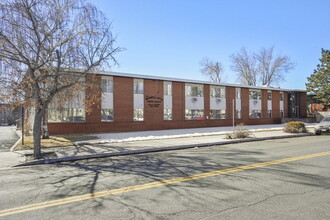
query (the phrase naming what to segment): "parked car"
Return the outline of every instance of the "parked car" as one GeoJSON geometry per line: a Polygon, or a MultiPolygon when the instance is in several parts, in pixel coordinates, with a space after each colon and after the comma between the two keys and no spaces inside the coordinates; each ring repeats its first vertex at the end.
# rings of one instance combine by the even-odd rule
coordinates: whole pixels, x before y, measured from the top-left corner
{"type": "Polygon", "coordinates": [[[102,115],[101,118],[102,121],[113,121],[113,116],[111,115],[102,115]]]}
{"type": "Polygon", "coordinates": [[[330,116],[328,116],[324,118],[319,124],[315,126],[314,131],[315,135],[319,135],[326,132],[330,132],[330,116]]]}
{"type": "Polygon", "coordinates": [[[79,116],[71,116],[69,117],[68,117],[67,121],[70,122],[85,122],[85,117],[79,116]]]}

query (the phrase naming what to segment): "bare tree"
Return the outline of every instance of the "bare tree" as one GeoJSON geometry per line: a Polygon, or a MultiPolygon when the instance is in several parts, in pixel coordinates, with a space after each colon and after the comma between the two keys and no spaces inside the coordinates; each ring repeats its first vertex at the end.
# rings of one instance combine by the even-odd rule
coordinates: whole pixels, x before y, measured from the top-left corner
{"type": "Polygon", "coordinates": [[[287,73],[294,68],[294,63],[290,61],[290,59],[288,56],[274,55],[274,47],[269,47],[271,48],[262,48],[255,56],[258,61],[258,71],[260,75],[259,77],[260,77],[259,81],[260,81],[262,85],[270,86],[271,85],[277,85],[281,82],[285,80],[285,73],[287,73]]]}
{"type": "Polygon", "coordinates": [[[265,86],[277,85],[281,82],[285,80],[285,73],[287,73],[294,68],[294,63],[290,61],[290,59],[288,56],[274,55],[274,46],[269,48],[263,48],[257,53],[249,54],[245,48],[242,48],[238,53],[231,55],[232,64],[232,68],[238,75],[238,81],[243,84],[248,85],[254,86],[259,85],[267,85],[265,86]]]}
{"type": "Polygon", "coordinates": [[[222,82],[222,75],[224,71],[224,69],[221,63],[216,61],[213,61],[206,57],[204,57],[200,62],[201,67],[202,67],[200,71],[201,71],[202,74],[208,77],[209,77],[212,82],[218,83],[222,82]]]}
{"type": "Polygon", "coordinates": [[[2,0],[0,4],[0,58],[5,66],[5,71],[0,72],[3,85],[10,90],[16,101],[23,101],[28,102],[34,107],[34,122],[33,126],[34,158],[41,158],[41,148],[40,144],[42,121],[48,106],[55,96],[68,88],[72,89],[76,86],[83,86],[86,81],[82,79],[103,67],[109,67],[116,62],[114,54],[120,51],[120,47],[114,47],[115,40],[111,32],[111,24],[105,17],[102,12],[98,11],[95,6],[87,3],[83,0],[2,0]]]}
{"type": "Polygon", "coordinates": [[[240,51],[230,56],[232,63],[232,67],[231,65],[232,70],[236,72],[238,74],[238,78],[237,79],[240,83],[245,85],[256,86],[257,82],[258,74],[258,69],[257,60],[254,55],[249,54],[245,48],[242,48],[240,51]]]}

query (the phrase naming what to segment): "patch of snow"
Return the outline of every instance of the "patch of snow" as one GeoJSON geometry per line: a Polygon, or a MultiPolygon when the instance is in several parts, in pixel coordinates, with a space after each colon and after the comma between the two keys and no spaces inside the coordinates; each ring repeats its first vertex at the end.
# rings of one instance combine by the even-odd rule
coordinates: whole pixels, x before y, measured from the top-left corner
{"type": "MultiPolygon", "coordinates": [[[[118,138],[110,138],[110,136],[114,136],[114,134],[112,133],[102,134],[96,135],[100,138],[97,140],[85,141],[81,141],[73,142],[78,145],[81,144],[95,144],[116,143],[131,142],[138,141],[155,140],[159,140],[177,138],[182,138],[197,137],[215,135],[224,135],[228,132],[232,131],[232,127],[231,126],[229,130],[227,126],[225,131],[210,132],[194,133],[189,133],[193,129],[181,129],[179,130],[183,133],[187,130],[189,132],[185,134],[173,134],[166,135],[166,133],[170,130],[151,131],[153,132],[157,134],[158,135],[153,135],[143,136],[143,133],[144,134],[148,134],[145,132],[139,132],[142,134],[141,136],[135,136],[137,132],[131,132],[129,133],[133,136],[130,137],[118,138]]],[[[282,125],[281,127],[269,127],[263,128],[249,129],[250,131],[254,132],[266,130],[279,130],[283,129],[282,125]]]]}
{"type": "MultiPolygon", "coordinates": [[[[94,134],[90,134],[98,137],[98,140],[82,141],[73,142],[76,144],[93,144],[116,143],[129,142],[151,140],[159,140],[175,138],[182,138],[195,137],[215,135],[224,135],[228,132],[231,132],[233,128],[232,126],[226,126],[224,127],[215,127],[193,128],[182,129],[160,130],[146,131],[128,132],[110,133],[94,134]]],[[[284,124],[270,124],[266,125],[245,125],[246,128],[253,132],[275,130],[279,130],[283,129],[284,124]]],[[[315,126],[315,123],[305,123],[306,127],[311,127],[315,126]]]]}

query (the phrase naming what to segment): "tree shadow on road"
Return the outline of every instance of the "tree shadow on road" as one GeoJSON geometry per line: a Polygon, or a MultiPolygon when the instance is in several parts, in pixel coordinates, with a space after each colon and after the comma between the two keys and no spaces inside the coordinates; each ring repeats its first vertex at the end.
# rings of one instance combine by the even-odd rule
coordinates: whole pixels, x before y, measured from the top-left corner
{"type": "MultiPolygon", "coordinates": [[[[93,194],[97,192],[158,181],[188,176],[250,164],[265,162],[261,160],[263,153],[259,151],[246,151],[232,148],[228,150],[217,151],[213,152],[210,158],[211,147],[205,150],[195,149],[157,153],[88,160],[71,163],[62,163],[54,166],[61,167],[70,168],[70,171],[57,180],[49,183],[56,188],[53,198],[60,198],[87,193],[93,194]],[[215,156],[219,153],[219,157],[215,156]]],[[[169,205],[171,202],[166,199],[165,195],[176,201],[180,201],[183,210],[199,210],[204,204],[205,195],[202,188],[216,192],[212,195],[208,194],[208,200],[216,202],[222,200],[230,204],[234,198],[229,199],[225,197],[231,192],[242,191],[250,192],[252,190],[239,187],[233,182],[244,181],[254,181],[258,182],[258,180],[242,172],[226,174],[222,181],[218,181],[208,178],[190,180],[184,183],[179,183],[165,185],[161,190],[153,190],[149,193],[124,193],[119,195],[97,198],[93,199],[93,209],[96,214],[99,209],[106,209],[109,202],[118,206],[130,213],[132,218],[160,218],[165,216],[158,210],[149,211],[148,204],[169,205]],[[144,201],[142,205],[140,201],[144,201]]],[[[308,174],[291,170],[287,164],[278,164],[278,165],[265,168],[268,173],[280,173],[282,177],[281,181],[297,184],[309,185],[313,187],[323,188],[329,185],[329,180],[324,180],[323,176],[308,174]]],[[[166,219],[179,213],[176,212],[166,214],[166,219]]],[[[249,172],[258,172],[260,169],[246,171],[249,172]]],[[[89,210],[84,214],[93,215],[89,210]]],[[[276,192],[269,189],[270,194],[276,192]]]]}

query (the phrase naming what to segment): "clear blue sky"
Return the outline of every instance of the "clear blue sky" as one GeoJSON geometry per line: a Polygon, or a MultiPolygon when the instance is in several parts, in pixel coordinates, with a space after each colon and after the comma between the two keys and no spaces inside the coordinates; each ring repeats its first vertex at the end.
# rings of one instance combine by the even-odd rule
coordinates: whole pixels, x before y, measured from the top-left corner
{"type": "Polygon", "coordinates": [[[225,67],[225,83],[235,83],[236,75],[231,69],[230,55],[238,51],[243,47],[252,52],[257,51],[262,47],[268,47],[275,46],[275,53],[289,56],[296,64],[296,68],[288,74],[285,81],[279,86],[286,88],[305,89],[306,78],[312,73],[319,61],[321,54],[321,48],[330,49],[330,0],[202,0],[94,0],[93,2],[113,23],[113,33],[118,35],[117,40],[119,46],[127,49],[116,56],[120,64],[119,68],[113,66],[112,71],[182,78],[201,80],[208,80],[200,72],[200,59],[206,56],[211,59],[220,61],[225,67]]]}

